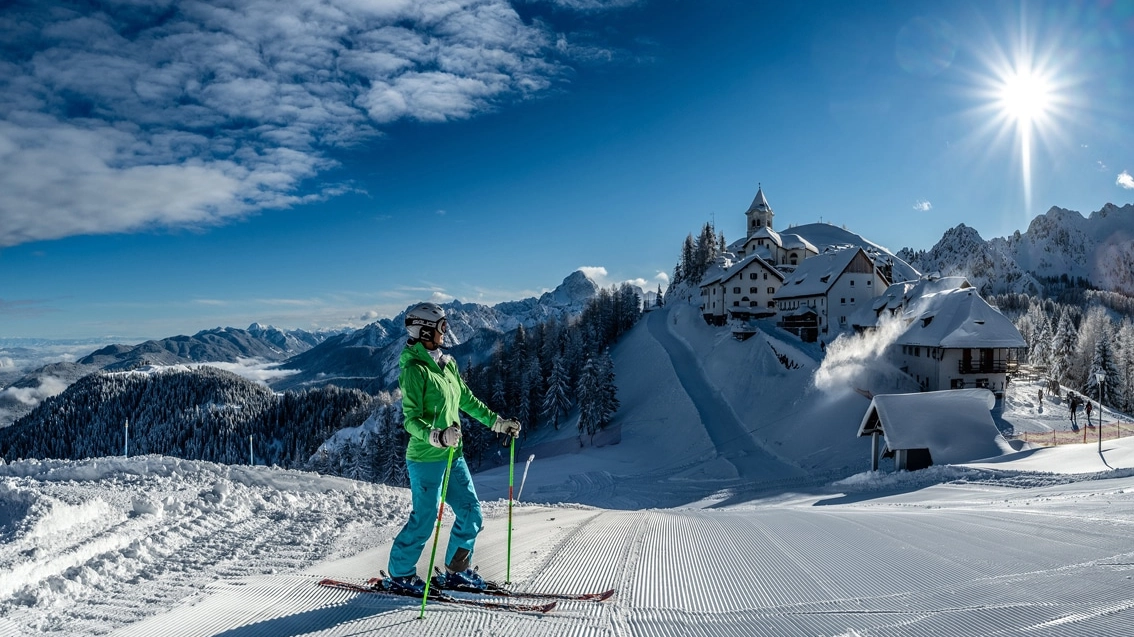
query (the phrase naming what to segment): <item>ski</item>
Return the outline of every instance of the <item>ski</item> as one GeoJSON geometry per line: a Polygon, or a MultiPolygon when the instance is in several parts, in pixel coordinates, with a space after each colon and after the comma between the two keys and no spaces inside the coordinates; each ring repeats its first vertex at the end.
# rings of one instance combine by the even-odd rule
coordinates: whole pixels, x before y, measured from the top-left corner
{"type": "Polygon", "coordinates": [[[574,593],[548,593],[511,590],[495,582],[486,581],[487,587],[483,589],[468,587],[444,587],[439,579],[440,571],[438,568],[438,577],[434,577],[433,586],[446,591],[476,594],[519,599],[548,599],[564,601],[577,601],[604,602],[612,598],[617,590],[612,588],[602,592],[572,594],[574,593]]]}
{"type": "MultiPolygon", "coordinates": [[[[431,590],[428,601],[477,608],[486,610],[525,613],[536,613],[545,614],[551,612],[558,603],[554,601],[542,604],[530,604],[489,602],[481,599],[470,599],[452,596],[444,592],[431,590]]],[[[408,594],[384,589],[376,584],[363,585],[329,578],[317,582],[322,586],[359,593],[375,594],[409,598],[420,600],[422,596],[415,594],[408,594]]]]}

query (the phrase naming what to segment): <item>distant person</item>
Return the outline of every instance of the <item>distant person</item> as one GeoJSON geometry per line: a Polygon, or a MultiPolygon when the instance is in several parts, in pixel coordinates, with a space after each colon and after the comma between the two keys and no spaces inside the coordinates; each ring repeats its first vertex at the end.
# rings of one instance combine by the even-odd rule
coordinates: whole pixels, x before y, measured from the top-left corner
{"type": "Polygon", "coordinates": [[[407,312],[405,323],[409,339],[400,357],[399,386],[402,394],[404,426],[410,435],[406,456],[412,496],[412,508],[409,519],[394,539],[388,563],[388,576],[382,586],[400,593],[423,594],[425,583],[416,573],[416,565],[433,532],[441,502],[441,492],[450,448],[456,448],[451,467],[446,501],[453,509],[455,518],[445,555],[446,575],[437,582],[442,588],[463,586],[484,589],[486,584],[472,567],[474,544],[483,524],[482,510],[462,451],[460,411],[496,431],[516,438],[522,428],[519,422],[500,417],[473,395],[461,377],[453,357],[441,351],[447,324],[443,310],[434,303],[421,303],[407,312]]]}
{"type": "Polygon", "coordinates": [[[1085,400],[1085,410],[1088,422],[1087,425],[1089,427],[1093,427],[1091,420],[1092,408],[1092,404],[1090,400],[1085,400]]]}
{"type": "Polygon", "coordinates": [[[1070,413],[1070,417],[1073,431],[1078,431],[1079,429],[1077,425],[1077,415],[1078,399],[1075,394],[1069,394],[1068,402],[1070,413]]]}
{"type": "Polygon", "coordinates": [[[1042,407],[1044,393],[1042,388],[1039,388],[1038,393],[1038,400],[1041,407],[1042,407]]]}

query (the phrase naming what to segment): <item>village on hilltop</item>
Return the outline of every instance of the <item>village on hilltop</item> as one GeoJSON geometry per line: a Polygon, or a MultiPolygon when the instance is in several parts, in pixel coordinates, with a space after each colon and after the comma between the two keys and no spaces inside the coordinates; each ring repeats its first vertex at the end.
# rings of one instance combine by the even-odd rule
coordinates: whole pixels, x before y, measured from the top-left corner
{"type": "Polygon", "coordinates": [[[917,383],[924,396],[913,395],[902,404],[909,407],[921,402],[939,412],[950,413],[949,423],[921,417],[914,422],[883,406],[894,397],[875,396],[858,434],[886,438],[884,454],[894,454],[897,468],[914,469],[944,460],[942,441],[955,452],[959,434],[981,440],[974,448],[987,449],[994,438],[1003,450],[1011,450],[998,431],[989,411],[1002,399],[1012,373],[1017,370],[1025,340],[1011,320],[989,304],[964,277],[930,274],[911,280],[895,280],[897,272],[917,272],[904,263],[895,268],[896,256],[864,245],[816,245],[802,235],[774,230],[774,211],[760,186],[746,213],[747,235],[724,248],[698,284],[702,317],[709,325],[729,326],[737,338],[743,340],[760,330],[759,322],[777,327],[808,343],[819,342],[823,350],[840,335],[862,333],[888,327],[898,332],[886,353],[893,364],[917,383]],[[974,393],[951,390],[986,390],[987,409],[952,409],[952,403],[970,405],[974,393]],[[953,432],[942,437],[942,429],[953,432]]]}

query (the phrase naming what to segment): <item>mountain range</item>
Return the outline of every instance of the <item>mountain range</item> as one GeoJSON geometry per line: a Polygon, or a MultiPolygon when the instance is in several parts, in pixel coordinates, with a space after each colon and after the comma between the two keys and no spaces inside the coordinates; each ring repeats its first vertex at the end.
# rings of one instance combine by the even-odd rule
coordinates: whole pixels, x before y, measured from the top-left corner
{"type": "MultiPolygon", "coordinates": [[[[242,363],[251,360],[274,363],[294,373],[277,375],[268,383],[278,391],[331,384],[373,392],[390,389],[397,381],[397,358],[404,343],[404,311],[397,316],[377,321],[357,330],[340,332],[311,332],[251,324],[247,329],[219,328],[132,345],[108,345],[72,363],[53,363],[26,373],[0,391],[0,428],[11,424],[47,397],[59,393],[81,378],[96,371],[122,371],[148,366],[156,367],[202,363],[242,363]]],[[[530,327],[553,318],[562,320],[579,315],[600,287],[579,270],[565,278],[557,288],[540,296],[491,306],[455,301],[444,304],[449,324],[450,352],[460,360],[480,361],[489,353],[499,337],[521,326],[530,327]]]]}
{"type": "Polygon", "coordinates": [[[1018,293],[1041,294],[1044,288],[1043,280],[1060,278],[1085,281],[1096,288],[1134,297],[1134,203],[1120,207],[1109,203],[1086,217],[1078,212],[1056,207],[1033,219],[1024,233],[1017,231],[1008,237],[984,240],[975,229],[961,224],[947,231],[939,242],[928,251],[903,248],[896,255],[922,272],[964,276],[984,294],[1018,293]]]}

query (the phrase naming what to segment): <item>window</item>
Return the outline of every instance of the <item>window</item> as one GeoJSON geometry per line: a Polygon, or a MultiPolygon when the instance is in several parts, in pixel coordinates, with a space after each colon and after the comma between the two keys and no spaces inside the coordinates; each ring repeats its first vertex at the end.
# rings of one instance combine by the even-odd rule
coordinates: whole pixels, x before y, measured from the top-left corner
{"type": "Polygon", "coordinates": [[[757,279],[757,273],[754,272],[749,274],[749,278],[752,279],[757,279]]]}
{"type": "Polygon", "coordinates": [[[739,307],[740,303],[739,301],[734,301],[733,304],[734,307],[739,307]]]}
{"type": "Polygon", "coordinates": [[[763,274],[763,279],[766,280],[768,279],[768,274],[766,273],[763,274]]]}
{"type": "Polygon", "coordinates": [[[850,303],[853,304],[855,303],[855,298],[852,297],[850,300],[850,303]]]}
{"type": "Polygon", "coordinates": [[[872,280],[867,280],[866,284],[867,286],[871,286],[872,284],[872,280]]]}
{"type": "Polygon", "coordinates": [[[741,293],[741,288],[738,286],[733,288],[733,292],[737,294],[741,293]]]}
{"type": "Polygon", "coordinates": [[[855,282],[852,278],[850,281],[850,286],[854,288],[855,282]]]}
{"type": "Polygon", "coordinates": [[[963,389],[965,384],[963,379],[951,379],[950,386],[951,389],[963,389]]]}
{"type": "Polygon", "coordinates": [[[767,290],[768,294],[774,294],[775,292],[775,288],[773,287],[768,287],[767,290]]]}
{"type": "Polygon", "coordinates": [[[977,388],[984,388],[986,389],[990,387],[989,378],[978,378],[975,382],[977,388]]]}
{"type": "Polygon", "coordinates": [[[846,298],[844,297],[840,299],[840,303],[841,305],[845,305],[846,303],[846,298]]]}
{"type": "Polygon", "coordinates": [[[750,290],[750,294],[757,294],[758,292],[758,288],[756,287],[751,287],[750,290]]]}

